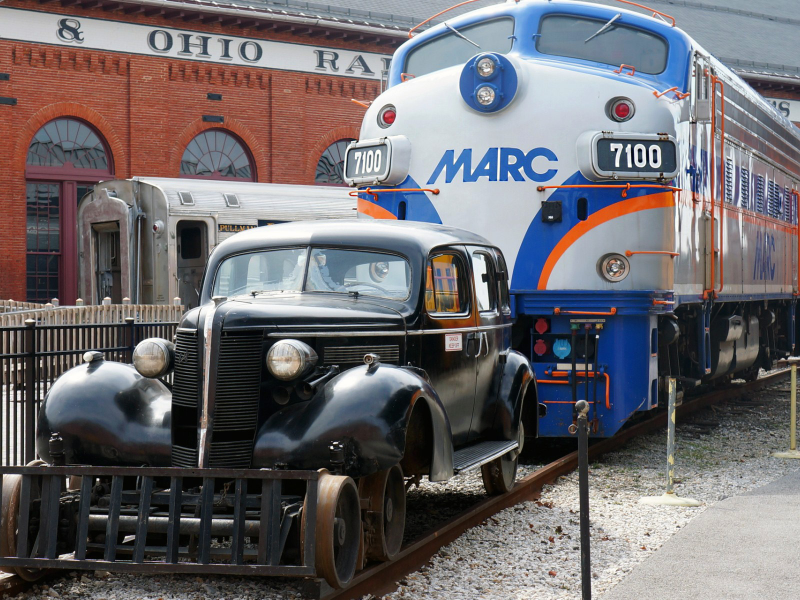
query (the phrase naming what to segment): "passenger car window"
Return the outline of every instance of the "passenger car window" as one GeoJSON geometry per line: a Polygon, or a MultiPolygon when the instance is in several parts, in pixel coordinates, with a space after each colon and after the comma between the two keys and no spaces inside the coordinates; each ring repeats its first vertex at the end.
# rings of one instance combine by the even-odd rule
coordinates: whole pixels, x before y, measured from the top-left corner
{"type": "Polygon", "coordinates": [[[467,310],[468,302],[468,294],[464,279],[465,273],[461,259],[457,255],[443,254],[432,258],[427,268],[425,298],[426,309],[431,313],[443,313],[447,314],[462,313],[467,310]]]}
{"type": "Polygon", "coordinates": [[[493,52],[504,54],[510,51],[513,43],[514,19],[505,17],[468,26],[457,28],[462,37],[451,31],[441,35],[411,50],[406,59],[404,71],[416,77],[455,65],[465,63],[478,52],[493,52]],[[462,38],[467,38],[479,46],[478,48],[462,38]]]}
{"type": "Polygon", "coordinates": [[[480,251],[476,251],[472,253],[472,262],[475,290],[477,306],[479,311],[490,311],[496,308],[495,296],[496,284],[496,280],[490,256],[480,251]]]}
{"type": "Polygon", "coordinates": [[[301,291],[302,286],[307,252],[307,248],[296,248],[266,251],[237,255],[223,261],[215,277],[213,296],[230,296],[255,292],[301,291]]]}
{"type": "Polygon", "coordinates": [[[313,247],[304,291],[320,291],[346,293],[403,300],[409,297],[411,288],[411,271],[408,261],[400,256],[369,251],[317,248],[313,247]]]}
{"type": "Polygon", "coordinates": [[[666,67],[668,54],[668,44],[664,39],[652,33],[633,27],[613,23],[604,32],[598,33],[610,21],[567,15],[555,15],[545,17],[541,20],[539,32],[536,38],[536,50],[543,54],[574,58],[617,66],[624,64],[633,66],[638,73],[657,74],[663,72],[666,67]]]}

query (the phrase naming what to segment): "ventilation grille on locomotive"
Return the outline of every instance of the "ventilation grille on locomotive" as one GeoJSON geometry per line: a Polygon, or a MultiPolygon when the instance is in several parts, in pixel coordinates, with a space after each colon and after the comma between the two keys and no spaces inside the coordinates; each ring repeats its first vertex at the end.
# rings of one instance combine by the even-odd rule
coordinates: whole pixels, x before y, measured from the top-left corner
{"type": "Polygon", "coordinates": [[[399,345],[377,345],[375,346],[350,346],[326,347],[323,351],[323,363],[328,365],[337,364],[356,364],[363,363],[363,359],[366,354],[371,353],[380,355],[380,361],[389,364],[399,364],[399,345]]]}

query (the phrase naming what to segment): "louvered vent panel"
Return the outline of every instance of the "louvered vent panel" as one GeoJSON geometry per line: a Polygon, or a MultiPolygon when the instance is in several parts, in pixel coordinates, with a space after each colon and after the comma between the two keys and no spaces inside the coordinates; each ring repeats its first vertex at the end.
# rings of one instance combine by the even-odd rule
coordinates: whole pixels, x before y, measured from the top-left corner
{"type": "Polygon", "coordinates": [[[741,171],[740,190],[741,190],[741,206],[744,208],[752,208],[750,205],[750,174],[749,170],[743,168],[741,171]]]}
{"type": "Polygon", "coordinates": [[[323,363],[328,365],[337,364],[354,364],[363,363],[363,359],[366,354],[371,353],[380,355],[380,361],[389,364],[399,364],[399,345],[376,345],[374,346],[352,346],[326,347],[323,352],[323,363]]]}
{"type": "Polygon", "coordinates": [[[764,178],[762,175],[758,175],[756,179],[755,202],[756,200],[756,211],[760,213],[764,213],[764,178]]]}
{"type": "Polygon", "coordinates": [[[176,362],[174,372],[172,399],[173,404],[184,407],[197,408],[200,391],[200,374],[197,344],[197,332],[183,332],[179,331],[176,335],[176,362]]]}
{"type": "Polygon", "coordinates": [[[194,468],[197,467],[197,450],[194,448],[187,448],[173,444],[172,451],[172,467],[194,468]]]}
{"type": "Polygon", "coordinates": [[[724,190],[725,199],[728,203],[732,203],[734,196],[734,168],[733,159],[727,157],[725,168],[725,192],[724,190]]]}

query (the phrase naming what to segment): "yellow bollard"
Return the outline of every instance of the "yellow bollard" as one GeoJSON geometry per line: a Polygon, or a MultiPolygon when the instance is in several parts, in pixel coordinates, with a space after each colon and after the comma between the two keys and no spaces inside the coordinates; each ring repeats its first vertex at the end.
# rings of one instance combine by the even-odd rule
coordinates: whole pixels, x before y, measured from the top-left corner
{"type": "Polygon", "coordinates": [[[778,367],[790,366],[791,370],[790,413],[790,448],[788,452],[779,452],[773,453],[772,457],[787,459],[800,459],[800,452],[797,451],[796,442],[796,427],[797,373],[797,364],[800,363],[800,358],[796,357],[792,357],[778,362],[778,367]]]}

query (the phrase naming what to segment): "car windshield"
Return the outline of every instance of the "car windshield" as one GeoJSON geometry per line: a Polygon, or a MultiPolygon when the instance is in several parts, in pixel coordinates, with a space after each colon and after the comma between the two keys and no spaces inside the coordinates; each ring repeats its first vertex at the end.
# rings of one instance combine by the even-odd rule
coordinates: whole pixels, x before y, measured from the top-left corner
{"type": "Polygon", "coordinates": [[[233,256],[223,261],[218,269],[212,295],[229,297],[234,295],[291,292],[328,292],[389,298],[402,300],[409,297],[411,286],[411,271],[408,261],[400,256],[370,251],[317,248],[293,248],[261,251],[233,256]]]}

